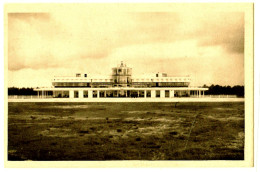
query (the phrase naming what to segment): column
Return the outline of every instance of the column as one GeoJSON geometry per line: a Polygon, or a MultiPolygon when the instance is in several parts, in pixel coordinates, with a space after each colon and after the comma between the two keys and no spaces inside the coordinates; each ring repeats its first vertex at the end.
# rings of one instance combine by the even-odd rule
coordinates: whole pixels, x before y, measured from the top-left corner
{"type": "Polygon", "coordinates": [[[160,98],[165,98],[165,90],[160,90],[160,98]]]}
{"type": "Polygon", "coordinates": [[[74,98],[74,90],[69,90],[69,98],[74,98]]]}
{"type": "Polygon", "coordinates": [[[146,90],[144,90],[144,98],[146,98],[146,90]]]}
{"type": "Polygon", "coordinates": [[[138,92],[138,96],[136,97],[139,97],[139,90],[136,92],[138,92]]]}
{"type": "Polygon", "coordinates": [[[92,90],[88,90],[88,98],[93,98],[93,91],[92,90]]]}
{"type": "Polygon", "coordinates": [[[97,98],[100,98],[100,92],[101,91],[97,90],[97,98]]]}
{"type": "Polygon", "coordinates": [[[170,98],[173,98],[174,96],[174,90],[170,90],[170,98]]]}
{"type": "Polygon", "coordinates": [[[151,90],[151,98],[155,98],[156,96],[156,91],[155,90],[151,90]]]}
{"type": "Polygon", "coordinates": [[[126,92],[126,98],[128,96],[127,93],[127,89],[126,92]]]}
{"type": "Polygon", "coordinates": [[[203,96],[204,98],[204,91],[202,91],[203,96]]]}
{"type": "Polygon", "coordinates": [[[106,97],[106,89],[104,92],[104,97],[106,97]]]}
{"type": "Polygon", "coordinates": [[[39,99],[39,91],[37,91],[38,97],[39,99]]]}
{"type": "Polygon", "coordinates": [[[201,91],[199,89],[199,97],[201,97],[201,91]]]}
{"type": "Polygon", "coordinates": [[[78,92],[79,96],[79,98],[83,98],[84,97],[83,92],[83,90],[79,90],[78,92]]]}

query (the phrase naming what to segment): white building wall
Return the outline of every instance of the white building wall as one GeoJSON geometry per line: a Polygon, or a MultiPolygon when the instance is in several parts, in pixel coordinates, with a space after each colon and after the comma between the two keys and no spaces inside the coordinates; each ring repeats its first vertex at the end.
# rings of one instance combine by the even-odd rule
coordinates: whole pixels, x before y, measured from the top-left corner
{"type": "Polygon", "coordinates": [[[174,90],[170,90],[170,98],[173,98],[174,96],[174,90]]]}
{"type": "Polygon", "coordinates": [[[151,90],[151,98],[155,98],[156,96],[156,91],[155,90],[151,90]]]}
{"type": "Polygon", "coordinates": [[[79,98],[83,98],[83,90],[79,90],[79,98]]]}
{"type": "Polygon", "coordinates": [[[160,98],[165,98],[165,90],[160,90],[160,98]]]}
{"type": "Polygon", "coordinates": [[[90,90],[88,92],[88,98],[93,98],[93,92],[94,91],[90,90]]]}
{"type": "Polygon", "coordinates": [[[69,98],[74,98],[74,90],[70,90],[69,93],[69,98]]]}

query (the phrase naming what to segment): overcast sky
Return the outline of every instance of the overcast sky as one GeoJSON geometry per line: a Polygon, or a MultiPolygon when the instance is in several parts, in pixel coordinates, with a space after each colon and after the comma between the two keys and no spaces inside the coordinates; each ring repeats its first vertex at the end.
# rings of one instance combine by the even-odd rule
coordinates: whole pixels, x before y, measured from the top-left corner
{"type": "Polygon", "coordinates": [[[213,84],[228,85],[244,85],[244,14],[237,12],[228,13],[218,12],[189,11],[189,13],[171,12],[127,12],[111,11],[110,13],[94,10],[95,11],[81,10],[68,10],[65,12],[58,11],[49,13],[9,13],[8,18],[8,86],[28,87],[45,86],[50,86],[52,77],[64,75],[73,75],[78,72],[101,75],[111,75],[111,69],[122,61],[126,62],[128,66],[132,67],[135,76],[147,73],[165,72],[172,76],[179,76],[191,75],[193,81],[193,85],[213,84]]]}

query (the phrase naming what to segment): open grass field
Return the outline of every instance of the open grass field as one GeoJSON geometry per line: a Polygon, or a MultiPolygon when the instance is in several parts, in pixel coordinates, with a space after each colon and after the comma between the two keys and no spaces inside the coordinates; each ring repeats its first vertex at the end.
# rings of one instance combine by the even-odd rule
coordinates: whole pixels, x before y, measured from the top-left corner
{"type": "Polygon", "coordinates": [[[244,160],[244,102],[202,103],[178,103],[175,108],[175,103],[8,103],[8,160],[244,160]]]}

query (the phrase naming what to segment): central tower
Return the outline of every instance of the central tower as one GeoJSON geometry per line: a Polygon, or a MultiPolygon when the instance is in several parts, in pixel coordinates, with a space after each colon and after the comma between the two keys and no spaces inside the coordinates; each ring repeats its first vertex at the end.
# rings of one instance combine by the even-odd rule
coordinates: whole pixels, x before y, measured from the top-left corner
{"type": "Polygon", "coordinates": [[[115,87],[126,87],[131,86],[132,80],[132,68],[127,67],[126,64],[123,63],[123,61],[121,61],[121,64],[116,67],[112,68],[112,76],[114,84],[112,85],[115,87]]]}

